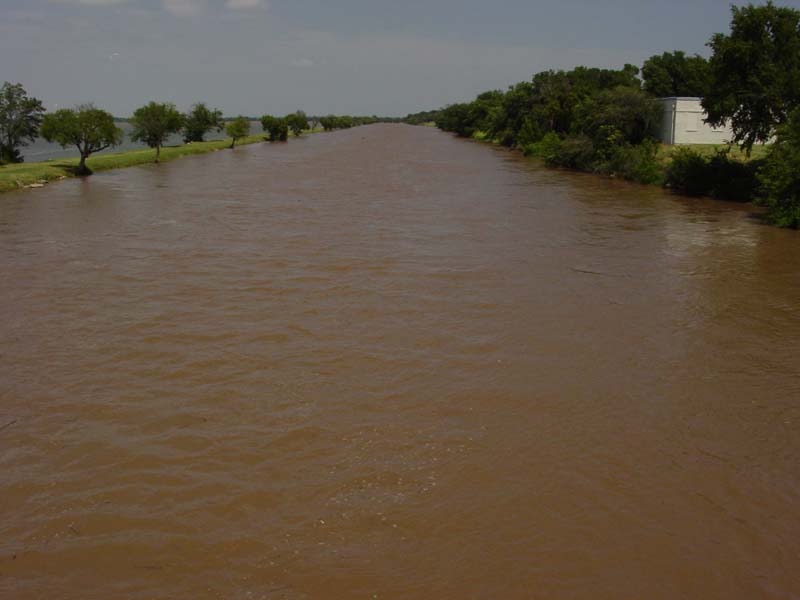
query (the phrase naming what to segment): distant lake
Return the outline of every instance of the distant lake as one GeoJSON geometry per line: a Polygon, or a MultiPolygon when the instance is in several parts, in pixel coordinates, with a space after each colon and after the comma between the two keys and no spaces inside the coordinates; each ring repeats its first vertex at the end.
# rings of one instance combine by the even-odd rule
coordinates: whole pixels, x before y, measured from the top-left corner
{"type": "MultiPolygon", "coordinates": [[[[40,138],[31,144],[22,148],[22,155],[26,162],[39,162],[56,159],[71,158],[76,158],[80,155],[75,147],[62,148],[59,144],[50,143],[40,138]]],[[[104,152],[120,152],[147,148],[146,144],[131,142],[130,137],[131,125],[126,122],[117,122],[118,126],[125,132],[123,143],[116,147],[110,148],[104,152]]],[[[206,135],[206,140],[215,140],[227,138],[224,131],[220,132],[213,131],[206,135]]],[[[165,146],[184,144],[181,133],[170,137],[165,146]]],[[[262,129],[259,121],[251,121],[251,134],[259,133],[262,129]]]]}

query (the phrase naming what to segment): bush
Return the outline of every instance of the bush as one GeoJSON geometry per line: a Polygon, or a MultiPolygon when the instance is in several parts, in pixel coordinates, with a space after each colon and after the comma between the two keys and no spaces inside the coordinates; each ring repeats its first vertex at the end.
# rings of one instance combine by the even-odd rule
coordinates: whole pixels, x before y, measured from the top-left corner
{"type": "Polygon", "coordinates": [[[674,190],[688,195],[697,196],[706,195],[721,199],[744,202],[753,200],[759,193],[760,185],[758,173],[763,161],[754,161],[744,162],[731,158],[728,150],[722,150],[709,157],[689,148],[680,148],[674,153],[666,174],[666,184],[674,190]]]}
{"type": "Polygon", "coordinates": [[[592,170],[593,163],[595,158],[595,149],[592,141],[588,136],[581,134],[569,136],[561,140],[551,155],[545,158],[546,163],[551,166],[557,166],[580,170],[592,170]]]}
{"type": "Polygon", "coordinates": [[[758,172],[763,165],[763,161],[752,160],[745,162],[731,158],[727,149],[718,152],[708,160],[708,165],[713,185],[711,195],[717,198],[740,202],[752,201],[758,195],[760,188],[760,183],[758,179],[758,172]]]}
{"type": "Polygon", "coordinates": [[[541,140],[535,143],[528,143],[523,149],[524,156],[533,156],[541,158],[546,161],[551,162],[557,153],[561,144],[561,139],[558,134],[551,132],[544,136],[541,140]]]}
{"type": "Polygon", "coordinates": [[[714,186],[709,177],[708,161],[706,157],[698,152],[687,147],[680,147],[672,155],[672,160],[666,171],[665,178],[665,184],[675,191],[692,196],[699,196],[708,195],[714,186]]]}
{"type": "Polygon", "coordinates": [[[643,184],[655,184],[663,182],[663,171],[658,158],[658,144],[651,140],[646,140],[639,145],[621,145],[612,150],[610,159],[605,165],[609,173],[643,184]]]}

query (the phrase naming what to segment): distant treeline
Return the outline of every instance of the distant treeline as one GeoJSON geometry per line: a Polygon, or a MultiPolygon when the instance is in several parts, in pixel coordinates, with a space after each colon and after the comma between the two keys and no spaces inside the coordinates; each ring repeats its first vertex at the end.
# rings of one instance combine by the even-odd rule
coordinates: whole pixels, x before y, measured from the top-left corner
{"type": "MultiPolygon", "coordinates": [[[[151,102],[135,111],[131,118],[116,118],[110,113],[91,104],[46,113],[40,100],[29,96],[22,85],[5,82],[0,91],[0,164],[24,162],[20,149],[39,137],[67,148],[74,147],[78,150],[80,159],[77,171],[80,175],[92,174],[85,162],[91,155],[122,143],[125,134],[115,123],[124,122],[131,124],[130,139],[155,149],[155,162],[159,161],[161,149],[171,135],[181,133],[185,143],[202,142],[210,131],[225,131],[233,148],[238,140],[250,134],[252,118],[243,116],[225,118],[219,109],[210,108],[204,103],[197,103],[186,113],[182,113],[171,103],[151,102]]],[[[309,117],[301,110],[282,117],[264,115],[259,119],[268,140],[272,142],[288,141],[289,132],[296,136],[320,127],[327,131],[349,128],[384,121],[399,120],[374,116],[337,116],[309,117]]]]}
{"type": "Polygon", "coordinates": [[[800,227],[800,11],[768,4],[732,7],[731,32],[714,35],[708,44],[712,51],[710,59],[677,51],[650,57],[641,68],[629,64],[618,70],[583,67],[538,73],[530,80],[513,85],[506,91],[493,90],[480,94],[474,101],[406,116],[406,123],[419,124],[434,121],[438,127],[464,137],[480,137],[542,158],[549,165],[613,175],[644,183],[661,183],[684,193],[759,202],[769,207],[769,216],[777,225],[800,227]],[[731,125],[734,140],[748,157],[755,144],[771,142],[767,156],[760,160],[740,161],[725,147],[710,155],[687,147],[672,153],[661,152],[656,133],[664,113],[655,97],[700,96],[707,115],[706,122],[714,126],[731,125]]]}

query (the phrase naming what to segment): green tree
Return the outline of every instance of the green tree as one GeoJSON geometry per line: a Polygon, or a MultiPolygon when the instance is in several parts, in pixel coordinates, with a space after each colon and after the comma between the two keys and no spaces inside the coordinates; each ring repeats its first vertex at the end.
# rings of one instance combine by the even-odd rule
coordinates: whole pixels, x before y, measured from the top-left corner
{"type": "Polygon", "coordinates": [[[131,140],[145,143],[150,147],[156,149],[155,163],[159,162],[161,148],[170,135],[177,133],[184,127],[184,116],[176,109],[175,104],[150,102],[145,106],[141,107],[135,111],[130,121],[132,128],[130,135],[131,140]]]}
{"type": "Polygon", "coordinates": [[[786,123],[778,128],[775,143],[771,146],[764,166],[761,170],[759,176],[763,191],[762,201],[769,209],[769,215],[776,224],[786,227],[800,228],[800,108],[793,111],[786,123]]]}
{"type": "Polygon", "coordinates": [[[318,121],[325,131],[330,131],[335,129],[336,121],[336,117],[331,115],[327,115],[329,116],[319,117],[318,121]]]}
{"type": "Polygon", "coordinates": [[[674,51],[652,56],[644,64],[642,70],[643,86],[645,91],[655,97],[704,97],[710,89],[710,69],[708,60],[699,55],[687,56],[681,51],[674,51]]]}
{"type": "Polygon", "coordinates": [[[351,116],[339,116],[335,117],[336,123],[336,128],[341,129],[347,129],[351,128],[355,126],[355,119],[351,116]]]}
{"type": "Polygon", "coordinates": [[[0,164],[7,162],[23,162],[19,148],[36,139],[44,110],[41,102],[37,99],[29,97],[21,84],[12,84],[6,81],[0,89],[0,164]]]}
{"type": "Polygon", "coordinates": [[[309,129],[309,121],[304,111],[298,111],[287,116],[286,120],[289,128],[295,136],[300,136],[304,130],[309,129]]]}
{"type": "Polygon", "coordinates": [[[287,119],[268,115],[264,115],[261,119],[262,128],[268,135],[269,140],[272,142],[284,142],[288,140],[289,125],[288,124],[287,119]]]}
{"type": "Polygon", "coordinates": [[[748,5],[741,7],[732,6],[731,34],[716,33],[709,43],[713,53],[710,60],[711,84],[702,104],[708,115],[707,121],[716,127],[730,121],[734,134],[734,141],[749,152],[756,142],[766,142],[774,135],[776,128],[785,122],[792,110],[800,104],[800,11],[790,8],[777,7],[771,2],[761,6],[748,5]]]}
{"type": "Polygon", "coordinates": [[[245,116],[240,116],[227,124],[226,129],[226,134],[232,139],[230,148],[234,148],[237,140],[247,136],[250,131],[250,122],[245,116]]]}
{"type": "Polygon", "coordinates": [[[109,113],[96,107],[92,104],[84,104],[72,109],[62,109],[44,116],[41,127],[41,135],[48,141],[57,143],[64,147],[75,146],[81,155],[78,170],[78,175],[88,175],[92,172],[86,165],[86,160],[93,154],[113,146],[119,145],[123,138],[123,131],[115,125],[113,116],[109,113]]]}
{"type": "Polygon", "coordinates": [[[191,111],[186,115],[183,130],[185,143],[198,142],[204,141],[205,135],[212,130],[222,131],[225,126],[221,110],[215,109],[210,109],[203,103],[198,103],[193,106],[191,111]]]}
{"type": "Polygon", "coordinates": [[[578,131],[587,135],[598,145],[607,142],[609,137],[614,137],[621,143],[637,145],[653,135],[662,115],[662,110],[658,103],[644,92],[634,88],[621,86],[610,90],[605,90],[583,102],[577,112],[575,126],[578,131]]]}

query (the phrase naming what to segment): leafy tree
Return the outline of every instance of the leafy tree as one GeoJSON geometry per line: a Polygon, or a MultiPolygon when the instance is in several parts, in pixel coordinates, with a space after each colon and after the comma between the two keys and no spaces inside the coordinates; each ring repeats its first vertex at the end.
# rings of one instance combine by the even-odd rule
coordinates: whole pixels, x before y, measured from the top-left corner
{"type": "Polygon", "coordinates": [[[800,228],[800,108],[794,110],[785,124],[778,128],[776,140],[771,147],[764,166],[759,176],[763,190],[762,202],[768,206],[771,219],[778,225],[786,227],[800,228]]]}
{"type": "Polygon", "coordinates": [[[620,70],[592,68],[580,66],[570,71],[547,71],[536,74],[531,82],[522,82],[509,88],[502,100],[499,109],[495,111],[489,131],[490,136],[509,146],[524,146],[539,141],[547,132],[555,132],[564,135],[573,131],[577,108],[587,99],[605,90],[621,87],[639,90],[638,67],[626,65],[620,70]]]}
{"type": "Polygon", "coordinates": [[[262,130],[268,133],[269,140],[272,142],[284,142],[288,140],[289,126],[287,120],[288,119],[265,115],[261,118],[262,130]]]}
{"type": "Polygon", "coordinates": [[[44,116],[41,127],[41,136],[48,141],[58,143],[64,148],[75,145],[81,155],[78,170],[78,175],[90,175],[91,171],[86,165],[86,160],[93,154],[113,146],[119,145],[123,138],[123,131],[115,125],[113,116],[109,113],[96,107],[92,104],[84,104],[72,109],[62,109],[44,116]]]}
{"type": "Polygon", "coordinates": [[[581,104],[576,120],[576,128],[593,139],[594,143],[599,145],[608,139],[609,135],[618,134],[619,143],[640,144],[652,135],[661,118],[662,110],[658,103],[644,92],[634,88],[621,86],[610,90],[604,90],[581,104]]]}
{"type": "Polygon", "coordinates": [[[289,128],[295,136],[300,136],[304,130],[309,129],[309,122],[306,114],[302,111],[298,111],[285,117],[289,128]]]}
{"type": "Polygon", "coordinates": [[[12,84],[6,81],[0,89],[0,164],[7,162],[23,162],[19,148],[36,139],[44,110],[41,102],[37,99],[29,97],[21,84],[12,84]]]}
{"type": "Polygon", "coordinates": [[[774,135],[776,128],[785,122],[792,110],[800,104],[800,10],[778,7],[771,2],[761,6],[748,5],[741,7],[732,6],[731,34],[716,33],[709,43],[713,53],[710,60],[711,84],[702,104],[708,115],[707,122],[719,127],[730,120],[736,142],[749,152],[755,142],[766,142],[774,135]]]}
{"type": "Polygon", "coordinates": [[[183,129],[185,143],[204,141],[205,135],[212,130],[222,131],[225,126],[221,110],[215,109],[210,109],[203,103],[198,103],[193,106],[191,111],[186,115],[183,129]]]}
{"type": "Polygon", "coordinates": [[[356,124],[354,118],[350,116],[340,116],[335,118],[335,127],[339,129],[348,129],[354,127],[356,124]]]}
{"type": "Polygon", "coordinates": [[[130,135],[132,140],[142,142],[156,149],[156,155],[155,162],[159,162],[161,148],[169,136],[180,131],[184,125],[184,116],[170,103],[162,103],[150,102],[149,104],[136,110],[130,121],[132,128],[130,135]]]}
{"type": "Polygon", "coordinates": [[[350,128],[357,125],[363,124],[369,121],[369,118],[362,118],[356,119],[351,116],[340,116],[328,115],[319,119],[320,125],[327,131],[350,128]]]}
{"type": "Polygon", "coordinates": [[[708,60],[699,55],[687,56],[681,51],[674,51],[652,56],[644,64],[642,69],[643,85],[645,91],[655,97],[703,97],[708,93],[710,86],[710,70],[708,60]]]}
{"type": "MultiPolygon", "coordinates": [[[[530,135],[533,124],[531,120],[534,107],[534,85],[530,82],[521,82],[510,87],[503,96],[499,104],[492,113],[487,129],[490,137],[497,139],[506,146],[518,145],[517,136],[524,128],[530,135]]],[[[533,143],[536,139],[526,139],[525,144],[533,143]]],[[[536,138],[540,137],[537,133],[527,137],[536,138]]]]}
{"type": "Polygon", "coordinates": [[[336,117],[330,115],[327,116],[321,117],[318,119],[319,123],[325,131],[332,131],[335,127],[335,123],[336,117]]]}
{"type": "Polygon", "coordinates": [[[441,109],[439,110],[424,111],[407,115],[402,121],[411,125],[420,125],[434,123],[441,118],[441,109]]]}
{"type": "Polygon", "coordinates": [[[250,122],[245,116],[240,116],[227,124],[226,129],[226,133],[232,140],[230,148],[234,148],[237,140],[247,136],[250,131],[250,122]]]}

